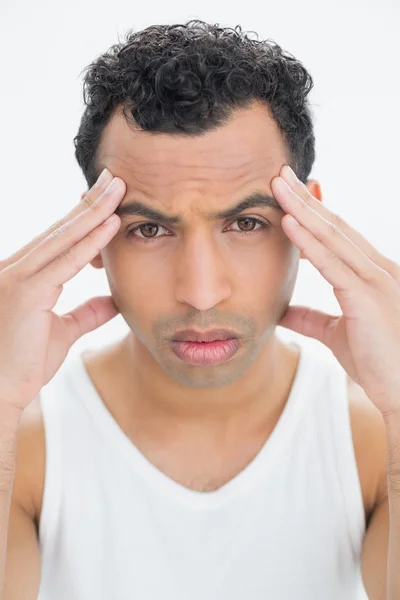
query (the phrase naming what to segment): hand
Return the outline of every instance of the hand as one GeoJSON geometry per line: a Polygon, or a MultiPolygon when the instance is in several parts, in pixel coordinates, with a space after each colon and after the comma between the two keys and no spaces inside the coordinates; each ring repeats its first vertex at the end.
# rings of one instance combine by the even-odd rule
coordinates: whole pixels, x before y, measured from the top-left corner
{"type": "Polygon", "coordinates": [[[106,246],[119,229],[120,219],[117,215],[112,215],[109,224],[106,220],[114,211],[127,191],[123,179],[115,178],[116,188],[111,194],[105,189],[114,177],[105,169],[101,187],[92,187],[83,200],[63,218],[10,257],[0,262],[0,408],[14,409],[18,415],[39,393],[42,387],[51,380],[64,361],[73,343],[86,333],[92,331],[119,313],[110,296],[92,298],[66,314],[59,316],[52,311],[63,289],[63,284],[72,278],[106,246]]]}
{"type": "Polygon", "coordinates": [[[285,233],[330,284],[343,312],[340,316],[329,315],[304,306],[290,306],[278,324],[289,329],[318,340],[329,348],[351,378],[364,389],[367,396],[381,412],[384,417],[400,413],[400,269],[398,265],[381,254],[359,233],[310,194],[308,188],[294,176],[292,181],[290,167],[284,165],[280,172],[280,176],[273,179],[271,184],[274,196],[285,212],[281,224],[285,233]]]}

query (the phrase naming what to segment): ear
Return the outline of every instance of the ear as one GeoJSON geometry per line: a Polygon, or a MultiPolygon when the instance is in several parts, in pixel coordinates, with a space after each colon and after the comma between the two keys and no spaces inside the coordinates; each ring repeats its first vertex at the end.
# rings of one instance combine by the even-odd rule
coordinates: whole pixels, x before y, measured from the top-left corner
{"type": "MultiPolygon", "coordinates": [[[[99,268],[97,269],[103,268],[103,264],[101,254],[99,253],[95,258],[90,261],[90,264],[95,268],[99,268]]],[[[86,196],[87,192],[83,192],[81,196],[81,201],[86,196]]]]}
{"type": "MultiPolygon", "coordinates": [[[[316,199],[322,202],[322,194],[320,185],[318,181],[314,179],[308,179],[305,184],[312,196],[316,199]]],[[[300,256],[301,259],[305,258],[302,252],[301,251],[300,256]]]]}

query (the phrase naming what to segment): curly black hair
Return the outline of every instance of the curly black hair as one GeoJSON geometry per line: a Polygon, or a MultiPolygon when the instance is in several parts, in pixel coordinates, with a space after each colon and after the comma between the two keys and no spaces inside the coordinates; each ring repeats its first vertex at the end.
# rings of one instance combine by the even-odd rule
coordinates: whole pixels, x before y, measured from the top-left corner
{"type": "Polygon", "coordinates": [[[125,34],[125,40],[114,45],[84,69],[83,99],[86,106],[74,142],[76,159],[82,170],[89,188],[93,186],[99,174],[96,164],[96,156],[103,130],[117,108],[121,107],[128,124],[146,131],[193,136],[201,135],[228,122],[235,108],[245,108],[257,100],[263,102],[282,133],[287,150],[289,163],[303,182],[308,179],[315,157],[315,142],[311,112],[307,97],[313,86],[313,80],[301,62],[270,39],[261,41],[249,37],[238,24],[235,28],[224,28],[195,19],[184,24],[154,25],[138,32],[130,30],[125,34]]]}

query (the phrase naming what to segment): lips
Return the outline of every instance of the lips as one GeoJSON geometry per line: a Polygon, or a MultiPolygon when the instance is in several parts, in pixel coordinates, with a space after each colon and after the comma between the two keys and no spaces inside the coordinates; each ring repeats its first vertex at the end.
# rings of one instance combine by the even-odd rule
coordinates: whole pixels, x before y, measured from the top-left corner
{"type": "Polygon", "coordinates": [[[229,360],[235,355],[239,348],[241,342],[236,338],[206,342],[180,341],[171,341],[172,350],[178,358],[187,363],[194,366],[214,366],[229,360]]]}
{"type": "Polygon", "coordinates": [[[192,329],[187,329],[175,333],[172,338],[172,341],[206,342],[212,342],[218,340],[222,341],[232,339],[236,339],[239,337],[234,331],[225,329],[219,329],[209,330],[204,332],[200,332],[192,329]]]}

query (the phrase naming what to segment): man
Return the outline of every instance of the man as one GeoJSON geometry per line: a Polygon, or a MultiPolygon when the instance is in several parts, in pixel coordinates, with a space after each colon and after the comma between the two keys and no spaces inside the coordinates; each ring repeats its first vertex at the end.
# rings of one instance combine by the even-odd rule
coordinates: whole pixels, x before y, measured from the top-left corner
{"type": "MultiPolygon", "coordinates": [[[[315,218],[321,228],[333,214],[318,205],[322,199],[319,182],[308,178],[314,159],[314,138],[307,98],[313,81],[301,63],[272,42],[251,41],[239,28],[232,30],[195,21],[179,26],[157,26],[132,34],[89,66],[85,81],[86,108],[75,143],[76,156],[89,185],[80,207],[3,264],[3,282],[16,286],[28,272],[52,282],[52,295],[40,300],[51,312],[64,283],[88,263],[105,269],[113,298],[94,299],[57,320],[55,333],[42,348],[40,395],[34,392],[32,372],[19,378],[26,388],[12,399],[22,414],[6,432],[17,430],[15,478],[10,505],[4,599],[119,599],[323,599],[356,599],[359,568],[370,600],[385,599],[389,535],[386,434],[385,410],[379,410],[347,363],[306,343],[286,343],[276,335],[277,324],[322,340],[315,325],[322,316],[314,311],[302,330],[293,308],[288,310],[301,258],[313,258],[300,252],[287,213],[294,212],[285,196],[291,184],[302,201],[304,220],[315,218]],[[73,341],[120,312],[129,327],[124,339],[63,362],[73,341]],[[302,182],[291,183],[289,164],[302,182]]],[[[380,256],[382,273],[394,263],[380,256]]],[[[32,350],[32,334],[19,335],[32,350]]],[[[336,277],[327,267],[327,280],[336,277]]],[[[47,320],[40,331],[49,332],[47,320]]]]}

